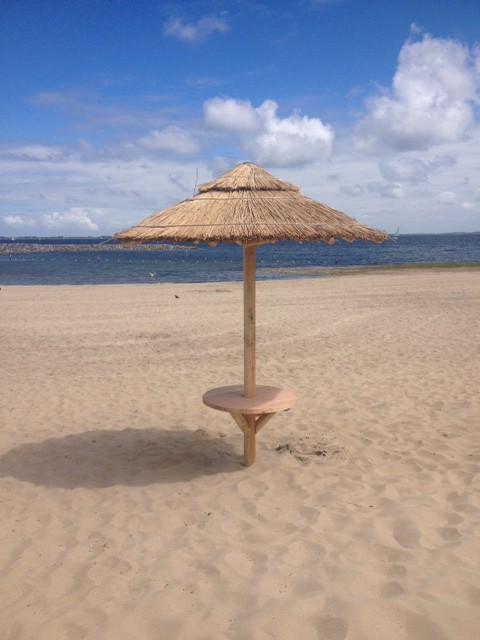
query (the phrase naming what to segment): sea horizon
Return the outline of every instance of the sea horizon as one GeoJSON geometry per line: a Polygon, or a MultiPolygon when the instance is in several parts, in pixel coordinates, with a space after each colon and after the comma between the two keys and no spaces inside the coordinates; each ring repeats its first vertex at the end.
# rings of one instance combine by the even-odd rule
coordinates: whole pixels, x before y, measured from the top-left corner
{"type": "MultiPolygon", "coordinates": [[[[110,240],[117,243],[113,236],[108,234],[99,234],[85,235],[81,234],[65,235],[61,234],[43,235],[3,235],[0,235],[0,242],[17,242],[27,240],[29,241],[35,239],[43,241],[50,239],[81,240],[79,239],[92,240],[101,240],[103,241],[110,240]]],[[[404,236],[422,236],[429,235],[436,236],[459,235],[471,235],[480,234],[480,229],[472,231],[451,231],[435,232],[431,231],[415,232],[403,232],[399,231],[390,233],[386,232],[389,237],[404,236]]],[[[169,243],[165,240],[165,244],[169,243]]]]}
{"type": "MultiPolygon", "coordinates": [[[[171,243],[146,244],[125,248],[108,236],[48,236],[48,237],[24,236],[11,239],[0,237],[0,285],[111,284],[170,282],[207,282],[240,281],[243,276],[241,247],[230,243],[220,243],[213,249],[205,243],[171,243]]],[[[480,232],[452,232],[437,234],[400,234],[391,236],[381,245],[357,240],[352,243],[337,240],[331,247],[320,241],[285,241],[259,246],[257,253],[257,280],[290,279],[305,277],[327,277],[333,269],[357,267],[387,267],[405,265],[477,263],[480,259],[480,232]]]]}

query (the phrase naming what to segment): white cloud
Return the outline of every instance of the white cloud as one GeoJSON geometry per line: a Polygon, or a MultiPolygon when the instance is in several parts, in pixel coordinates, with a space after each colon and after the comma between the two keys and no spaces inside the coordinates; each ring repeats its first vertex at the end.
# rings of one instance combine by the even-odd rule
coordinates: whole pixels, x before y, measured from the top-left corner
{"type": "Polygon", "coordinates": [[[0,186],[3,207],[0,203],[0,235],[21,235],[19,231],[20,220],[16,218],[17,226],[8,223],[16,222],[11,216],[18,216],[23,221],[21,234],[51,235],[54,230],[63,235],[107,235],[127,226],[168,205],[192,195],[196,182],[206,181],[218,173],[212,174],[201,159],[196,156],[190,162],[189,157],[159,153],[146,155],[135,139],[130,155],[123,155],[100,147],[97,153],[87,157],[78,158],[67,154],[65,162],[59,163],[20,160],[14,156],[4,154],[0,144],[0,186]],[[197,170],[200,177],[196,181],[197,170]]]}
{"type": "Polygon", "coordinates": [[[406,194],[404,189],[401,184],[395,183],[380,184],[378,183],[372,183],[368,185],[368,191],[373,193],[376,192],[382,196],[387,198],[400,199],[404,198],[406,194]]]}
{"type": "Polygon", "coordinates": [[[242,133],[247,133],[255,131],[259,129],[261,125],[260,115],[249,100],[244,100],[213,98],[205,102],[203,106],[203,111],[206,124],[214,129],[225,130],[242,133]]]}
{"type": "Polygon", "coordinates": [[[363,184],[341,185],[339,188],[339,193],[347,196],[356,197],[375,193],[379,194],[383,197],[397,199],[404,198],[406,194],[404,188],[399,183],[387,183],[385,184],[374,181],[363,184]]]}
{"type": "Polygon", "coordinates": [[[185,23],[181,18],[171,18],[164,24],[164,31],[165,35],[178,38],[183,41],[191,43],[195,43],[205,39],[213,33],[217,32],[222,33],[228,32],[230,28],[225,19],[216,17],[202,17],[196,22],[185,23]]]}
{"type": "Polygon", "coordinates": [[[330,154],[334,137],[333,129],[328,125],[323,124],[320,119],[301,115],[296,111],[286,118],[277,117],[278,104],[271,100],[266,100],[258,107],[254,108],[249,101],[215,98],[204,103],[204,112],[206,123],[213,128],[242,134],[241,144],[255,162],[269,166],[286,167],[300,166],[324,159],[330,154]]]}
{"type": "Polygon", "coordinates": [[[424,30],[423,29],[421,26],[414,22],[410,24],[410,33],[411,35],[415,35],[422,34],[424,30]]]}
{"type": "Polygon", "coordinates": [[[446,204],[444,205],[453,204],[456,202],[456,195],[454,192],[450,191],[443,191],[438,194],[438,195],[436,199],[441,204],[446,204]]]}
{"type": "Polygon", "coordinates": [[[35,220],[30,218],[26,218],[19,215],[7,215],[2,217],[4,224],[10,227],[15,227],[19,228],[36,226],[35,220]]]}
{"type": "Polygon", "coordinates": [[[317,118],[302,117],[296,112],[283,119],[278,118],[276,114],[279,105],[268,99],[257,109],[263,121],[264,132],[260,135],[247,140],[245,146],[250,151],[257,162],[273,166],[297,166],[325,158],[330,154],[334,135],[333,129],[329,125],[325,125],[317,118]]]}
{"type": "Polygon", "coordinates": [[[36,161],[46,161],[61,162],[65,159],[66,153],[62,147],[51,145],[44,145],[31,143],[13,146],[6,150],[6,153],[21,160],[36,161]]]}
{"type": "Polygon", "coordinates": [[[428,181],[430,174],[436,170],[443,167],[453,166],[457,160],[451,156],[436,156],[431,160],[425,160],[419,157],[415,157],[402,155],[389,157],[379,162],[379,167],[382,174],[386,180],[393,181],[409,182],[414,184],[428,181]]]}
{"type": "Polygon", "coordinates": [[[438,144],[455,142],[463,139],[474,120],[473,104],[478,100],[479,76],[477,69],[479,53],[478,48],[471,51],[455,40],[436,38],[427,35],[419,42],[408,41],[401,49],[391,95],[381,95],[367,102],[368,113],[356,126],[355,143],[361,151],[377,153],[390,149],[400,151],[405,150],[426,149],[438,144]]]}
{"type": "Polygon", "coordinates": [[[85,230],[95,232],[99,232],[99,227],[91,218],[92,213],[102,213],[97,210],[91,210],[89,212],[82,208],[73,207],[64,213],[56,212],[44,214],[42,219],[44,224],[47,228],[61,230],[67,229],[70,230],[74,229],[85,230]]]}
{"type": "Polygon", "coordinates": [[[143,147],[152,150],[169,150],[182,155],[193,155],[199,151],[199,146],[190,134],[179,126],[169,126],[160,131],[152,129],[149,133],[138,140],[139,144],[143,147]]]}
{"type": "Polygon", "coordinates": [[[355,197],[362,195],[366,192],[366,188],[362,185],[357,183],[350,185],[341,185],[339,188],[339,193],[345,195],[355,197]]]}

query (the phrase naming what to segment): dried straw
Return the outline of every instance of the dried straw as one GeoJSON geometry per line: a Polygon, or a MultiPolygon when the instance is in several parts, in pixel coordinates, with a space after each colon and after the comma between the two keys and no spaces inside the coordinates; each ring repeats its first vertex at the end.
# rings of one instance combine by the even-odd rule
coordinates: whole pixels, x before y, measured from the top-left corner
{"type": "Polygon", "coordinates": [[[263,169],[251,163],[242,163],[212,181],[199,186],[197,194],[157,213],[128,229],[115,233],[114,238],[126,245],[144,242],[172,241],[181,242],[193,241],[218,242],[235,242],[243,245],[284,240],[321,240],[331,245],[337,238],[350,242],[356,239],[381,242],[387,239],[387,234],[363,225],[347,215],[303,195],[295,185],[279,180],[263,169]]]}

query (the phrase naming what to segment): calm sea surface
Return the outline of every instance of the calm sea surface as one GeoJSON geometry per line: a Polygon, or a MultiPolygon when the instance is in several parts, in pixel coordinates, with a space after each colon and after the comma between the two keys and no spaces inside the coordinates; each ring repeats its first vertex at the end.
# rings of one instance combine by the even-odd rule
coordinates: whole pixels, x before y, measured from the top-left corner
{"type": "MultiPolygon", "coordinates": [[[[200,282],[237,281],[242,279],[242,251],[240,246],[226,244],[211,248],[204,244],[187,245],[169,250],[120,249],[105,251],[100,244],[105,239],[83,238],[41,239],[15,240],[0,239],[5,251],[0,257],[0,284],[9,285],[108,284],[166,282],[200,282]],[[6,244],[14,246],[16,242],[35,244],[68,246],[68,250],[40,253],[9,253],[6,244]],[[75,247],[88,245],[89,250],[70,250],[75,247]]],[[[320,243],[283,242],[259,247],[257,251],[257,280],[326,276],[321,268],[357,266],[447,262],[480,262],[480,232],[472,234],[400,235],[379,245],[357,241],[351,244],[340,241],[331,246],[320,243]]]]}

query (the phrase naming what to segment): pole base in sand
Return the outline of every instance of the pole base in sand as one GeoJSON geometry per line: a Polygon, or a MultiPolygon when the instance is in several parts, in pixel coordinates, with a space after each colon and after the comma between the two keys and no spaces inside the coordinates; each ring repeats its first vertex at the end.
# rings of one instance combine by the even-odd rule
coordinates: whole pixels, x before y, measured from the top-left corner
{"type": "Polygon", "coordinates": [[[209,390],[203,396],[203,403],[212,408],[230,413],[232,417],[244,434],[244,466],[250,466],[255,462],[256,452],[256,434],[273,416],[276,412],[288,410],[294,406],[297,397],[291,392],[282,388],[260,385],[256,386],[256,395],[252,398],[248,398],[243,395],[244,391],[243,385],[234,385],[209,390]]]}

